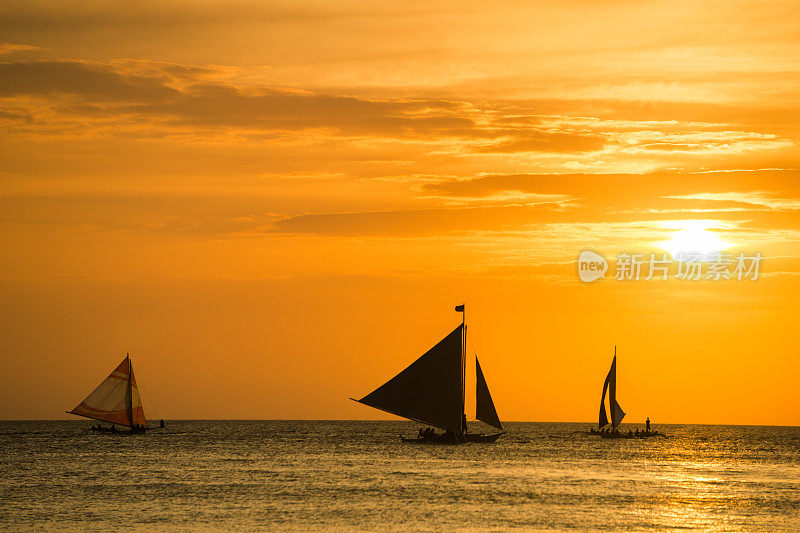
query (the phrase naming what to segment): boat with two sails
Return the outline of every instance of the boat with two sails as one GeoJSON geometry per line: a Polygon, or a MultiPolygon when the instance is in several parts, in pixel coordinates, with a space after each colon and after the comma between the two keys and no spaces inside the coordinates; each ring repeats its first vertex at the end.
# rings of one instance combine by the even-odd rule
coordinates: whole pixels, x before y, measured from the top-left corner
{"type": "Polygon", "coordinates": [[[421,429],[417,437],[408,438],[401,435],[402,442],[429,443],[461,443],[465,442],[484,443],[495,442],[504,432],[492,399],[487,383],[476,354],[476,418],[501,432],[492,434],[470,433],[466,424],[465,405],[466,336],[465,304],[455,306],[455,310],[462,313],[462,322],[433,347],[390,380],[362,398],[351,400],[430,426],[426,431],[421,429]],[[440,429],[444,433],[437,433],[432,428],[440,429]]]}
{"type": "Polygon", "coordinates": [[[626,433],[619,430],[619,426],[626,414],[621,407],[617,399],[617,388],[616,369],[617,360],[616,347],[615,345],[612,364],[604,382],[601,398],[598,423],[598,430],[591,429],[589,433],[604,438],[645,438],[657,436],[666,436],[657,431],[649,431],[649,418],[646,431],[639,431],[638,429],[634,432],[630,430],[626,433]],[[608,394],[609,405],[610,423],[606,412],[605,399],[608,394]]]}
{"type": "Polygon", "coordinates": [[[130,353],[123,360],[84,400],[68,413],[111,424],[111,426],[104,426],[100,424],[90,427],[94,431],[113,433],[144,433],[147,429],[147,424],[131,362],[130,353]],[[126,427],[129,431],[117,431],[116,426],[126,427]]]}

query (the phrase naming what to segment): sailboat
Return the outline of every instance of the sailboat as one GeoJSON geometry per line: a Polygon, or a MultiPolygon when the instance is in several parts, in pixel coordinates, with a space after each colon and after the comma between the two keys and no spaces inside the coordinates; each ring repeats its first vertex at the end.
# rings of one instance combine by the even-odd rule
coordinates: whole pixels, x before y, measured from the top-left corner
{"type": "Polygon", "coordinates": [[[604,382],[599,414],[598,431],[609,423],[606,413],[605,402],[606,392],[608,392],[609,402],[609,406],[611,417],[611,432],[616,431],[618,427],[625,415],[625,413],[617,401],[616,396],[616,346],[611,368],[608,373],[604,382]]]}
{"type": "Polygon", "coordinates": [[[361,399],[350,398],[360,403],[443,430],[444,434],[436,434],[435,430],[421,431],[418,438],[401,438],[403,442],[495,442],[504,432],[476,354],[476,418],[502,432],[493,434],[469,433],[466,423],[465,406],[465,361],[466,343],[465,304],[455,306],[455,310],[462,313],[462,323],[434,346],[396,376],[361,399]]]}
{"type": "Polygon", "coordinates": [[[617,400],[616,391],[616,366],[617,358],[615,346],[612,364],[604,382],[599,413],[598,430],[592,429],[590,433],[598,435],[604,438],[645,438],[655,436],[665,436],[657,431],[650,431],[648,418],[646,431],[640,432],[637,427],[636,432],[621,433],[618,428],[626,414],[622,409],[617,400]],[[609,423],[605,405],[606,392],[608,393],[609,403],[609,409],[611,418],[610,429],[603,430],[609,423]]]}
{"type": "Polygon", "coordinates": [[[130,355],[128,353],[124,359],[98,387],[73,409],[67,413],[85,417],[91,419],[111,423],[112,427],[92,426],[92,430],[116,433],[116,425],[130,428],[130,433],[140,433],[146,431],[147,424],[132,367],[130,355]]]}

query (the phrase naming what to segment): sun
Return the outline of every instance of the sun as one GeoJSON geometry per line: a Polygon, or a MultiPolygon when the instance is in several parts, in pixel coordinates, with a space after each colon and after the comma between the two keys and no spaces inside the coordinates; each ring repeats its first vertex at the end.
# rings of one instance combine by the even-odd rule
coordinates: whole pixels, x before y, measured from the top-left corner
{"type": "Polygon", "coordinates": [[[719,228],[725,225],[717,221],[703,220],[686,220],[664,223],[668,227],[679,230],[668,240],[658,243],[661,248],[667,251],[675,258],[685,255],[702,255],[705,259],[720,253],[733,245],[719,237],[711,228],[719,228]]]}

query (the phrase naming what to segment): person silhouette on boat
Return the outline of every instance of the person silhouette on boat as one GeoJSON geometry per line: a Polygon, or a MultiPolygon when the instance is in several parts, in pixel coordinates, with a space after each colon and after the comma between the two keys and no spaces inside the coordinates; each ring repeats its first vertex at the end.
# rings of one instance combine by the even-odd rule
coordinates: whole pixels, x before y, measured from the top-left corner
{"type": "Polygon", "coordinates": [[[164,427],[165,429],[165,424],[164,419],[161,419],[160,422],[159,427],[163,429],[164,427]]]}
{"type": "Polygon", "coordinates": [[[651,431],[650,426],[650,421],[649,417],[647,417],[646,422],[646,432],[648,433],[651,431]]]}

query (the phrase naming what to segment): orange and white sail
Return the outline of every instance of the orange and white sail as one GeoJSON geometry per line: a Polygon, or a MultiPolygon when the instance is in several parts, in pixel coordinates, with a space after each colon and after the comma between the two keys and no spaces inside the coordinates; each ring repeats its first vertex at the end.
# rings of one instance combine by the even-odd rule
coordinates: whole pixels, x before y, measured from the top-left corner
{"type": "Polygon", "coordinates": [[[134,375],[129,354],[106,379],[85,399],[69,413],[124,426],[132,427],[134,425],[146,426],[146,421],[134,375]]]}

